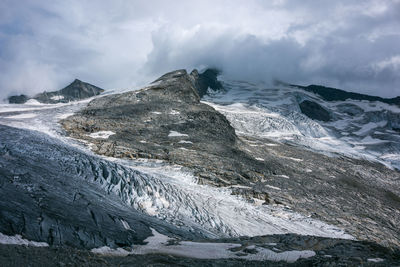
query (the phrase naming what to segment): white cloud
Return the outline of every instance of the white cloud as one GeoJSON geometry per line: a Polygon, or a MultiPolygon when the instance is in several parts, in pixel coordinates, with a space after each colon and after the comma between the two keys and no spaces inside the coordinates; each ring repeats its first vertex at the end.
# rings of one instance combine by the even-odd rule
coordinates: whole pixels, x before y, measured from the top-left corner
{"type": "Polygon", "coordinates": [[[373,66],[378,72],[383,70],[387,68],[389,69],[393,69],[395,71],[400,71],[400,55],[396,55],[394,56],[389,58],[385,60],[380,61],[374,64],[373,65],[373,66]]]}
{"type": "Polygon", "coordinates": [[[0,4],[0,98],[23,92],[32,94],[42,91],[59,89],[75,78],[84,80],[105,88],[124,88],[138,86],[150,81],[158,75],[176,68],[191,68],[199,66],[214,66],[222,68],[227,75],[237,79],[268,80],[275,78],[292,82],[309,83],[316,82],[327,85],[385,96],[400,95],[400,81],[397,64],[388,63],[384,68],[379,66],[400,53],[400,2],[387,0],[377,1],[340,0],[327,2],[307,0],[303,1],[286,0],[266,1],[253,0],[245,1],[232,0],[210,1],[165,1],[157,0],[145,2],[120,0],[114,1],[35,1],[31,0],[17,1],[4,0],[0,4]]]}

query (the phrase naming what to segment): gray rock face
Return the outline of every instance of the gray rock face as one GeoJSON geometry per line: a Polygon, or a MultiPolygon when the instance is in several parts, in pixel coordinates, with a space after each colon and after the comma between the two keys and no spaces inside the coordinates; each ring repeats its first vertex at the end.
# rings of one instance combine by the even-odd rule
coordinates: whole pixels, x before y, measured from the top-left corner
{"type": "Polygon", "coordinates": [[[49,92],[45,92],[38,94],[31,98],[25,95],[15,96],[8,97],[9,103],[22,104],[26,102],[30,99],[34,99],[42,103],[54,104],[57,103],[66,103],[71,101],[75,101],[84,99],[98,95],[105,90],[95,86],[88,83],[83,82],[77,79],[69,85],[61,90],[49,92]]]}
{"type": "Polygon", "coordinates": [[[208,69],[203,72],[203,73],[199,74],[197,70],[193,70],[190,75],[193,77],[195,83],[195,87],[196,87],[200,97],[203,97],[207,92],[208,88],[210,88],[216,91],[219,90],[223,89],[223,87],[220,81],[218,81],[217,77],[220,73],[221,72],[216,69],[208,69]]]}
{"type": "Polygon", "coordinates": [[[299,104],[299,106],[301,110],[301,112],[310,118],[316,120],[324,121],[328,121],[332,118],[331,117],[328,111],[320,105],[317,103],[309,100],[305,100],[299,104]]]}
{"type": "Polygon", "coordinates": [[[89,103],[86,108],[62,121],[62,125],[70,136],[90,142],[94,152],[104,155],[123,158],[143,158],[160,159],[183,166],[195,174],[199,182],[217,186],[226,186],[241,185],[242,189],[233,189],[233,194],[238,194],[250,200],[254,198],[262,200],[266,204],[286,205],[296,211],[344,228],[352,235],[362,240],[369,240],[388,246],[400,246],[400,232],[396,226],[400,219],[400,173],[376,163],[342,157],[329,157],[285,144],[263,145],[274,142],[265,138],[238,136],[225,117],[211,107],[201,102],[197,89],[196,75],[189,75],[182,69],[163,76],[150,86],[141,90],[98,98],[89,103]],[[111,131],[115,133],[106,139],[95,139],[89,135],[100,131],[111,131]]]}

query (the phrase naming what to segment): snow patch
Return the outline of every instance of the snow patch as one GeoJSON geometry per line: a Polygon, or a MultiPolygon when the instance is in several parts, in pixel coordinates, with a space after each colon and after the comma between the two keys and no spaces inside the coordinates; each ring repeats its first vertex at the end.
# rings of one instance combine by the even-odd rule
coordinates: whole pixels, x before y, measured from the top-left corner
{"type": "Polygon", "coordinates": [[[266,143],[263,145],[273,147],[278,146],[278,144],[270,143],[266,143]]]}
{"type": "Polygon", "coordinates": [[[289,179],[290,177],[286,175],[276,175],[276,176],[284,178],[289,179]]]}
{"type": "Polygon", "coordinates": [[[123,226],[126,230],[131,230],[131,228],[128,223],[129,222],[124,221],[126,220],[120,219],[121,222],[123,226]]]}
{"type": "Polygon", "coordinates": [[[32,241],[22,238],[22,236],[20,235],[10,236],[0,233],[0,244],[13,245],[22,245],[40,247],[46,247],[50,246],[48,244],[44,242],[40,242],[32,241]]]}
{"type": "Polygon", "coordinates": [[[176,131],[170,131],[168,135],[168,137],[187,137],[190,135],[180,133],[176,131]]]}
{"type": "Polygon", "coordinates": [[[283,158],[298,162],[302,162],[303,160],[304,159],[295,158],[291,157],[281,156],[283,158]]]}
{"type": "Polygon", "coordinates": [[[30,105],[47,105],[45,104],[40,102],[35,99],[30,99],[26,102],[25,103],[25,104],[30,105]]]}
{"type": "Polygon", "coordinates": [[[115,134],[114,132],[110,131],[101,131],[93,133],[92,133],[86,136],[92,137],[90,138],[101,139],[106,139],[110,137],[110,136],[115,134]]]}
{"type": "Polygon", "coordinates": [[[193,142],[184,140],[181,140],[177,143],[183,144],[184,143],[189,144],[193,144],[193,142]]]}
{"type": "Polygon", "coordinates": [[[253,247],[258,253],[248,255],[238,256],[236,252],[229,249],[241,247],[241,244],[229,243],[208,243],[185,241],[181,241],[175,245],[168,245],[168,241],[173,239],[159,233],[156,230],[152,229],[153,236],[149,237],[144,240],[148,244],[135,246],[132,253],[141,255],[158,253],[161,254],[166,254],[180,257],[184,257],[200,259],[225,259],[232,258],[256,261],[275,261],[273,262],[284,261],[291,263],[295,262],[301,258],[309,258],[316,255],[315,251],[308,250],[300,251],[292,250],[294,251],[275,252],[271,250],[255,246],[253,247]]]}
{"type": "Polygon", "coordinates": [[[61,114],[56,117],[61,120],[64,119],[68,118],[70,116],[74,115],[74,113],[64,113],[66,114],[61,114]]]}
{"type": "Polygon", "coordinates": [[[104,247],[95,248],[91,250],[92,253],[99,254],[106,256],[127,256],[133,254],[132,251],[128,251],[122,248],[113,249],[107,246],[102,246],[104,247]]]}
{"type": "Polygon", "coordinates": [[[168,114],[173,115],[178,115],[181,113],[179,111],[173,110],[168,114]]]}
{"type": "Polygon", "coordinates": [[[257,252],[253,254],[249,254],[237,255],[237,252],[231,251],[231,249],[241,247],[241,244],[229,243],[212,243],[184,241],[178,241],[178,244],[170,244],[169,246],[167,242],[174,239],[159,233],[155,230],[151,229],[153,235],[143,241],[148,243],[145,245],[137,245],[130,251],[121,248],[113,249],[107,247],[103,247],[92,249],[91,252],[98,254],[110,256],[125,256],[134,254],[138,255],[155,254],[164,254],[182,257],[201,259],[240,259],[256,261],[274,261],[272,262],[284,261],[291,263],[295,262],[299,259],[312,257],[316,255],[315,251],[307,250],[299,251],[295,250],[291,251],[275,252],[271,250],[253,245],[246,248],[257,250],[257,252]]]}
{"type": "Polygon", "coordinates": [[[242,185],[232,185],[228,187],[233,188],[240,188],[247,189],[251,189],[251,187],[242,185]]]}
{"type": "Polygon", "coordinates": [[[266,187],[276,190],[280,191],[281,189],[277,187],[269,185],[266,185],[266,187]]]}
{"type": "Polygon", "coordinates": [[[371,262],[380,263],[378,262],[382,262],[385,260],[381,258],[369,258],[371,259],[367,259],[367,261],[371,262]]]}
{"type": "Polygon", "coordinates": [[[37,114],[31,113],[23,113],[25,114],[21,114],[4,117],[7,119],[26,119],[33,118],[37,116],[37,114]]]}
{"type": "Polygon", "coordinates": [[[54,95],[56,96],[52,96],[51,99],[55,101],[61,100],[65,98],[64,97],[63,95],[54,95]]]}

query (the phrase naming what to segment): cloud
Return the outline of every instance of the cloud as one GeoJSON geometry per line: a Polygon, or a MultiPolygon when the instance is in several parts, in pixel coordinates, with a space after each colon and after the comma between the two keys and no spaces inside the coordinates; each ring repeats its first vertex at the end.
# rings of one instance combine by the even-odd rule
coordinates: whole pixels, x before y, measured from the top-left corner
{"type": "Polygon", "coordinates": [[[212,66],[221,68],[228,78],[268,82],[275,79],[304,84],[317,83],[375,95],[388,96],[400,95],[400,84],[398,58],[400,54],[400,1],[377,1],[300,1],[289,0],[263,1],[256,0],[244,1],[167,1],[155,0],[150,2],[118,0],[114,1],[35,1],[31,0],[17,1],[3,0],[0,5],[0,98],[17,93],[33,94],[45,90],[61,89],[76,77],[105,88],[130,88],[140,86],[162,74],[173,69],[212,66]]]}

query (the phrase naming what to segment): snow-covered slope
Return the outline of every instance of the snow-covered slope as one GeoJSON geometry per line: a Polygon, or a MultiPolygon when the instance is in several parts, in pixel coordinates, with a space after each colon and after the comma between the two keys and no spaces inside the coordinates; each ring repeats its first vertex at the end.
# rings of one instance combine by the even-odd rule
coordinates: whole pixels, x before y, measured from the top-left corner
{"type": "Polygon", "coordinates": [[[319,96],[296,87],[284,86],[271,86],[238,81],[225,81],[224,86],[226,90],[217,92],[210,90],[208,95],[203,98],[204,102],[211,105],[226,116],[239,134],[261,136],[284,142],[302,146],[321,152],[332,154],[332,153],[378,161],[390,167],[400,168],[400,108],[394,105],[378,102],[350,100],[342,101],[325,101],[319,96]],[[329,112],[331,119],[327,121],[320,121],[311,119],[302,113],[299,104],[306,100],[317,103],[329,112]]]}

